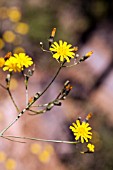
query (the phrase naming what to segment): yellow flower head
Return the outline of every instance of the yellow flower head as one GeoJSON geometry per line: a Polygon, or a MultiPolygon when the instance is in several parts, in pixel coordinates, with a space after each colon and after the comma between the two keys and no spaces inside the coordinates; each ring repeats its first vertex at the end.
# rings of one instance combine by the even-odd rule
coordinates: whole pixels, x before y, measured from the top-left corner
{"type": "MultiPolygon", "coordinates": [[[[20,68],[26,67],[27,68],[33,64],[32,58],[27,55],[24,53],[20,53],[18,54],[14,54],[15,59],[16,57],[17,62],[17,66],[20,68]]],[[[22,68],[22,70],[23,70],[23,69],[22,68]]]]}
{"type": "Polygon", "coordinates": [[[15,31],[20,34],[24,35],[28,33],[29,29],[29,27],[26,23],[20,22],[18,22],[15,28],[15,31]]]}
{"type": "Polygon", "coordinates": [[[13,43],[15,40],[16,36],[13,32],[9,30],[8,32],[8,30],[3,33],[3,37],[4,41],[6,41],[8,43],[13,43]]]}
{"type": "Polygon", "coordinates": [[[15,7],[10,7],[12,8],[9,8],[7,12],[8,14],[9,19],[13,22],[18,22],[21,18],[21,12],[19,8],[15,7]]]}
{"type": "Polygon", "coordinates": [[[16,71],[21,72],[21,67],[20,69],[17,65],[17,61],[15,57],[11,57],[7,60],[5,61],[7,62],[5,62],[3,70],[5,71],[8,70],[11,72],[12,71],[16,72],[18,72],[16,71]]]}
{"type": "Polygon", "coordinates": [[[87,147],[89,150],[89,152],[94,152],[95,146],[93,144],[89,143],[88,143],[87,147]]]}
{"type": "Polygon", "coordinates": [[[32,153],[35,154],[39,154],[41,151],[41,145],[37,143],[33,143],[31,146],[31,148],[30,148],[32,153]]]}
{"type": "Polygon", "coordinates": [[[4,71],[9,70],[11,72],[12,71],[16,72],[20,72],[26,68],[32,65],[33,63],[32,58],[31,58],[24,53],[20,53],[18,54],[14,54],[14,56],[9,56],[11,57],[7,60],[6,61],[4,65],[3,71],[4,69],[4,71]]]}
{"type": "Polygon", "coordinates": [[[75,138],[75,140],[79,140],[80,138],[82,144],[83,143],[86,141],[87,142],[89,141],[87,140],[92,138],[92,132],[89,131],[92,129],[89,125],[90,124],[86,122],[82,122],[81,124],[80,120],[76,120],[76,123],[72,123],[73,126],[70,126],[70,128],[74,134],[75,138]]]}
{"type": "Polygon", "coordinates": [[[74,47],[73,49],[71,44],[67,44],[67,42],[63,42],[62,40],[59,40],[59,43],[55,42],[53,42],[49,50],[53,53],[53,58],[54,58],[59,61],[62,62],[64,62],[66,60],[68,62],[70,62],[70,59],[73,58],[74,58],[75,54],[75,49],[74,47]]]}

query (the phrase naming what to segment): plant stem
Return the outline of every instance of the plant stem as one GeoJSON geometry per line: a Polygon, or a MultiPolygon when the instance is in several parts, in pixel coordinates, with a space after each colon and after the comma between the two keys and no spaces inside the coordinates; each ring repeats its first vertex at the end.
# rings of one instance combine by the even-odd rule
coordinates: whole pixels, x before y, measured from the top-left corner
{"type": "Polygon", "coordinates": [[[26,107],[28,103],[28,83],[29,77],[26,75],[24,75],[24,80],[25,86],[25,90],[26,102],[26,107]]]}
{"type": "MultiPolygon", "coordinates": [[[[34,100],[25,107],[27,108],[25,108],[20,112],[19,113],[15,119],[5,128],[0,132],[0,136],[4,136],[3,135],[17,120],[18,122],[18,119],[27,111],[25,110],[29,110],[29,109],[32,105],[33,104],[34,104],[36,100],[37,100],[43,95],[53,82],[58,75],[63,66],[64,63],[62,63],[55,75],[52,80],[48,85],[42,92],[42,94],[41,92],[38,96],[37,94],[39,93],[36,93],[35,97],[34,95],[34,100]]],[[[12,97],[11,93],[10,94],[10,90],[8,90],[9,93],[11,98],[12,98],[12,101],[14,101],[12,97]]],[[[14,103],[17,108],[18,108],[15,103],[15,101],[14,103]]]]}
{"type": "Polygon", "coordinates": [[[12,101],[18,113],[20,112],[19,109],[14,100],[10,90],[8,87],[7,90],[12,101]]]}
{"type": "Polygon", "coordinates": [[[0,83],[0,86],[6,90],[7,90],[5,86],[0,83]]]}
{"type": "Polygon", "coordinates": [[[2,138],[6,139],[13,142],[23,143],[27,143],[26,142],[15,140],[9,138],[5,136],[2,136],[2,138]]]}
{"type": "Polygon", "coordinates": [[[5,128],[0,132],[0,136],[3,136],[4,132],[8,130],[18,119],[18,115],[16,118],[17,119],[15,119],[5,128]]]}
{"type": "Polygon", "coordinates": [[[28,103],[28,87],[26,85],[26,91],[25,89],[26,97],[26,107],[28,103]]]}
{"type": "Polygon", "coordinates": [[[23,139],[32,140],[45,142],[49,142],[58,143],[71,144],[76,144],[79,142],[77,141],[68,141],[56,140],[52,140],[42,139],[29,137],[24,137],[16,136],[6,135],[8,136],[4,135],[6,136],[2,136],[6,138],[10,138],[23,139]]]}
{"type": "Polygon", "coordinates": [[[60,66],[55,75],[48,85],[47,86],[40,94],[36,93],[36,95],[35,99],[31,102],[30,102],[26,108],[27,111],[32,105],[33,104],[34,104],[37,99],[38,99],[44,94],[54,81],[63,67],[63,66],[65,62],[63,62],[60,66]],[[37,94],[38,94],[38,95],[37,96],[37,94]]]}
{"type": "Polygon", "coordinates": [[[64,64],[65,63],[62,63],[55,75],[53,79],[52,80],[45,89],[40,95],[41,97],[45,92],[50,86],[54,81],[58,75],[64,64]]]}

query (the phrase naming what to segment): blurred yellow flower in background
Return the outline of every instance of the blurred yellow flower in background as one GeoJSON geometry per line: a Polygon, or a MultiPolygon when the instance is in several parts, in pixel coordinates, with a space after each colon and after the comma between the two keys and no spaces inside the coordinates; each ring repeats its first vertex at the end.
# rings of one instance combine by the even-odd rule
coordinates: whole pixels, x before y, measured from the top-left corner
{"type": "Polygon", "coordinates": [[[5,45],[4,41],[2,41],[4,40],[0,38],[0,49],[2,49],[5,45]]]}
{"type": "Polygon", "coordinates": [[[38,155],[39,160],[43,163],[47,163],[50,159],[51,155],[47,150],[43,150],[45,151],[41,152],[39,156],[38,155]]]}
{"type": "Polygon", "coordinates": [[[5,164],[6,170],[15,170],[16,166],[16,161],[13,159],[10,158],[6,160],[5,164]]]}
{"type": "Polygon", "coordinates": [[[17,22],[20,21],[21,17],[21,12],[19,8],[15,7],[12,7],[8,9],[8,15],[9,19],[13,22],[17,22]]]}
{"type": "Polygon", "coordinates": [[[52,155],[54,151],[54,149],[52,145],[50,144],[46,144],[44,150],[41,152],[40,153],[38,156],[38,157],[40,161],[40,162],[45,163],[46,163],[50,160],[52,155]]]}
{"type": "Polygon", "coordinates": [[[41,150],[41,145],[37,143],[33,143],[30,148],[31,152],[34,154],[39,154],[41,150]]]}
{"type": "Polygon", "coordinates": [[[3,35],[4,42],[5,40],[7,43],[11,43],[14,42],[16,35],[11,31],[5,31],[3,35]]]}
{"type": "Polygon", "coordinates": [[[29,29],[29,28],[28,24],[22,22],[18,22],[16,26],[15,27],[15,31],[20,34],[24,35],[28,33],[29,29]]]}

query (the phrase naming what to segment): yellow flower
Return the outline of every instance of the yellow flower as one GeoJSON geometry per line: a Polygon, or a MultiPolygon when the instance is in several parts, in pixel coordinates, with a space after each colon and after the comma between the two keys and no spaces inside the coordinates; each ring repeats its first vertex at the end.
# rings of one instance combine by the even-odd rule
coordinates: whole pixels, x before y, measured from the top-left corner
{"type": "Polygon", "coordinates": [[[94,152],[95,146],[93,144],[89,143],[88,142],[87,148],[88,148],[90,152],[94,152]]]}
{"type": "Polygon", "coordinates": [[[6,61],[4,65],[3,71],[4,69],[4,71],[9,70],[11,72],[12,71],[17,72],[21,72],[26,66],[26,68],[32,65],[33,63],[32,58],[31,58],[27,55],[24,53],[20,53],[18,54],[14,54],[14,56],[9,56],[11,57],[7,60],[6,61]]]}
{"type": "Polygon", "coordinates": [[[7,160],[5,165],[7,170],[14,170],[16,166],[16,161],[13,159],[9,159],[7,160]]]}
{"type": "Polygon", "coordinates": [[[26,23],[21,22],[17,23],[17,24],[15,28],[15,31],[20,34],[24,35],[28,33],[29,29],[29,27],[26,23]]]}
{"type": "MultiPolygon", "coordinates": [[[[17,62],[17,66],[20,68],[26,67],[26,68],[32,65],[33,63],[32,58],[27,55],[24,53],[20,53],[18,54],[14,54],[15,59],[16,57],[17,62]]],[[[22,70],[23,70],[23,69],[22,68],[22,70]]]]}
{"type": "Polygon", "coordinates": [[[4,58],[0,57],[0,67],[4,67],[2,66],[6,63],[5,62],[4,58]]]}
{"type": "Polygon", "coordinates": [[[32,153],[35,154],[39,154],[41,151],[41,145],[36,143],[34,143],[30,146],[32,147],[30,148],[32,153]]]}
{"type": "Polygon", "coordinates": [[[17,66],[17,61],[15,57],[11,57],[7,60],[6,61],[3,69],[4,71],[9,70],[11,73],[11,71],[18,72],[16,71],[21,72],[22,69],[17,66]]]}
{"type": "Polygon", "coordinates": [[[9,19],[14,22],[18,22],[21,18],[21,13],[20,9],[19,9],[16,7],[13,7],[9,8],[7,12],[8,14],[9,19]]]}
{"type": "Polygon", "coordinates": [[[66,60],[68,62],[70,62],[70,59],[73,58],[74,58],[75,54],[75,49],[74,47],[73,49],[71,44],[67,44],[67,42],[63,42],[62,40],[59,40],[59,43],[55,42],[54,41],[49,50],[52,52],[53,56],[53,58],[54,58],[59,61],[62,62],[66,60]]]}
{"type": "Polygon", "coordinates": [[[70,128],[74,134],[75,138],[75,140],[79,140],[80,138],[82,144],[83,143],[86,141],[87,142],[89,141],[87,140],[92,138],[92,133],[88,131],[90,131],[92,129],[89,125],[89,123],[83,122],[81,124],[80,120],[76,120],[76,123],[72,123],[73,126],[70,126],[70,128]]]}
{"type": "Polygon", "coordinates": [[[14,42],[14,41],[16,37],[16,35],[11,31],[5,31],[3,35],[4,42],[5,40],[7,43],[11,43],[14,42]]]}
{"type": "Polygon", "coordinates": [[[45,151],[41,152],[39,156],[38,155],[39,160],[43,163],[45,163],[49,162],[51,155],[48,151],[44,150],[45,151]]]}
{"type": "Polygon", "coordinates": [[[0,49],[4,48],[5,44],[3,40],[3,39],[0,38],[0,49]]]}

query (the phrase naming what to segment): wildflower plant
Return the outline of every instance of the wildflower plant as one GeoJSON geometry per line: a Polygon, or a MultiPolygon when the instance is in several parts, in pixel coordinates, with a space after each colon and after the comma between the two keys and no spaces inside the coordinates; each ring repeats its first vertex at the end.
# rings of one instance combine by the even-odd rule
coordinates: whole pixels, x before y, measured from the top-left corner
{"type": "Polygon", "coordinates": [[[75,141],[50,140],[36,138],[16,136],[9,135],[5,136],[5,132],[19,120],[26,111],[29,111],[31,115],[37,115],[46,113],[46,112],[51,110],[53,107],[62,105],[63,100],[65,100],[72,89],[72,86],[69,80],[66,81],[63,86],[61,90],[53,100],[41,105],[42,104],[35,106],[38,110],[33,110],[34,103],[45,93],[55,80],[56,78],[59,74],[62,68],[66,68],[74,66],[78,64],[79,64],[87,59],[91,56],[93,52],[91,51],[85,54],[84,56],[80,57],[79,56],[77,52],[78,51],[78,47],[72,47],[72,45],[67,43],[66,41],[59,40],[58,42],[54,41],[54,37],[56,32],[56,28],[53,28],[53,29],[50,36],[48,40],[49,44],[49,48],[44,50],[44,46],[42,42],[40,42],[40,46],[44,53],[45,52],[49,52],[51,57],[55,59],[59,63],[59,67],[56,73],[53,78],[50,82],[42,92],[38,92],[33,96],[29,98],[28,95],[28,85],[30,77],[34,75],[33,74],[35,70],[35,64],[31,57],[29,56],[25,53],[13,54],[9,51],[4,57],[0,57],[0,66],[3,71],[7,71],[8,72],[6,78],[6,87],[2,84],[0,82],[0,86],[5,89],[8,93],[16,109],[18,114],[12,122],[0,132],[0,137],[13,141],[17,141],[19,139],[24,141],[25,140],[30,140],[48,142],[62,143],[73,144],[78,145],[76,144],[81,143],[82,144],[87,143],[87,150],[85,151],[81,151],[81,153],[93,153],[94,151],[94,146],[90,141],[92,138],[92,129],[89,123],[89,119],[93,116],[90,112],[82,122],[80,117],[69,127],[70,133],[72,130],[72,132],[75,137],[75,141]],[[14,99],[10,90],[10,84],[13,74],[18,74],[16,73],[21,72],[24,77],[25,82],[26,94],[26,106],[21,112],[14,99]],[[23,71],[27,68],[28,68],[27,72],[23,71]],[[41,107],[43,109],[38,109],[41,107]],[[70,65],[70,61],[72,61],[71,63],[70,65]]]}

